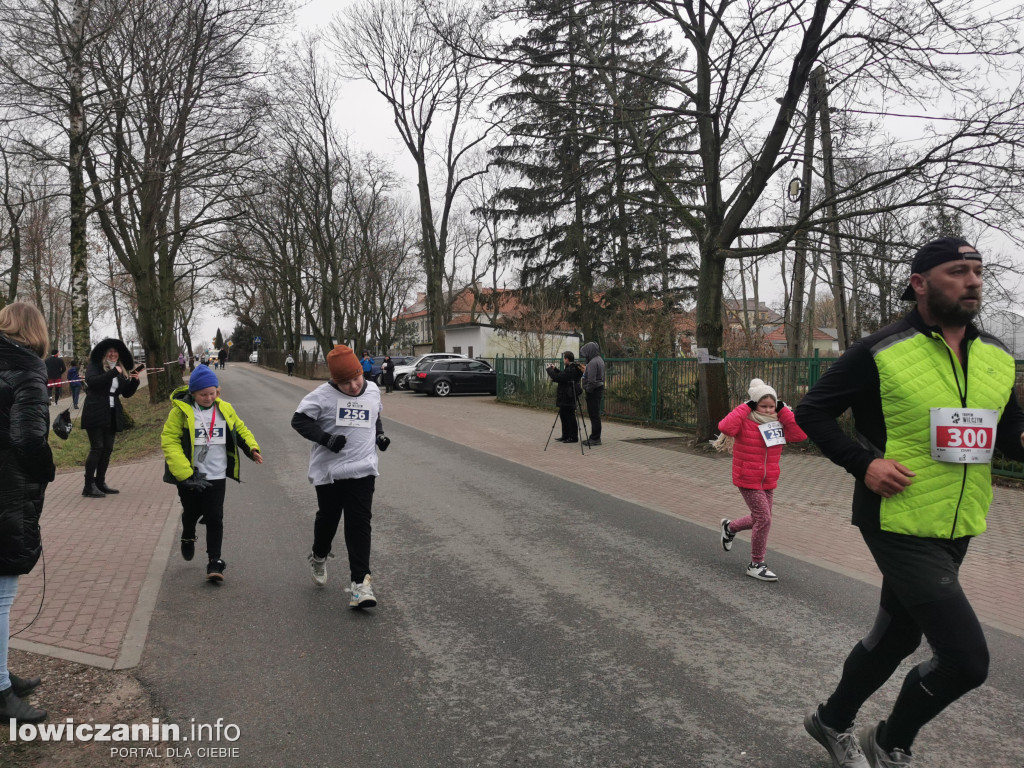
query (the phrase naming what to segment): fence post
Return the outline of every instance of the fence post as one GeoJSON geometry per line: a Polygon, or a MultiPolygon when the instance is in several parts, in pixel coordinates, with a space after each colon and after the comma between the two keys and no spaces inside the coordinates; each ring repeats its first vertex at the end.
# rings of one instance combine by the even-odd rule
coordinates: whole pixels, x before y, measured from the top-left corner
{"type": "Polygon", "coordinates": [[[652,372],[651,392],[650,415],[650,421],[654,424],[657,420],[657,408],[658,390],[659,368],[659,360],[657,356],[653,359],[652,372]]]}
{"type": "Polygon", "coordinates": [[[820,377],[820,350],[816,348],[814,350],[814,356],[809,367],[809,378],[808,387],[813,386],[820,377]]]}

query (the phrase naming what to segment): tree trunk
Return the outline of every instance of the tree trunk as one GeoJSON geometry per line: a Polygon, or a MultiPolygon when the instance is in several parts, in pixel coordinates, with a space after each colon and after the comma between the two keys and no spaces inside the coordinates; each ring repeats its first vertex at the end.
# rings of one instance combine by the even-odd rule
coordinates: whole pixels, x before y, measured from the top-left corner
{"type": "MultiPolygon", "coordinates": [[[[698,282],[696,313],[696,335],[698,347],[707,348],[710,355],[721,356],[723,336],[722,303],[722,287],[724,276],[725,260],[716,254],[706,252],[701,254],[698,282]]],[[[712,363],[698,366],[700,396],[698,400],[697,427],[697,441],[701,444],[716,437],[718,423],[729,411],[726,365],[719,363],[712,363]]]]}
{"type": "Polygon", "coordinates": [[[85,128],[83,82],[84,27],[90,0],[75,0],[72,7],[69,34],[68,66],[69,96],[69,163],[70,244],[73,356],[86,359],[91,350],[88,274],[87,219],[86,196],[83,163],[85,144],[85,128]]]}

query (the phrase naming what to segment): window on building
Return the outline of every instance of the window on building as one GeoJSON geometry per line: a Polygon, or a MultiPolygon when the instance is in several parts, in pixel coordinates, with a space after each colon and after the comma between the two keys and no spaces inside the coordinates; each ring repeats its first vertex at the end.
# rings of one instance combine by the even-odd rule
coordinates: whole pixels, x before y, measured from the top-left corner
{"type": "Polygon", "coordinates": [[[459,354],[461,354],[461,346],[457,346],[453,347],[453,352],[459,354]]]}
{"type": "Polygon", "coordinates": [[[467,356],[471,358],[474,356],[473,353],[473,348],[472,346],[468,346],[468,351],[467,356]]]}

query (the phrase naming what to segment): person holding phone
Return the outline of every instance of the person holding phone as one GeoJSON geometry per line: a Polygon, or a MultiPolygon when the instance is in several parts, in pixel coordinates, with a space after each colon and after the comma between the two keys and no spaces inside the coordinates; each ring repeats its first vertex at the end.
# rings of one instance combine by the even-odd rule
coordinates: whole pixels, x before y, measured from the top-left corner
{"type": "Polygon", "coordinates": [[[120,339],[107,338],[101,341],[92,350],[85,376],[87,391],[82,411],[81,426],[87,432],[90,442],[90,449],[85,466],[85,481],[82,495],[91,498],[103,498],[107,495],[120,492],[106,483],[106,475],[117,432],[124,430],[124,416],[121,398],[133,396],[139,387],[139,374],[145,368],[144,364],[135,365],[131,353],[120,339]]]}

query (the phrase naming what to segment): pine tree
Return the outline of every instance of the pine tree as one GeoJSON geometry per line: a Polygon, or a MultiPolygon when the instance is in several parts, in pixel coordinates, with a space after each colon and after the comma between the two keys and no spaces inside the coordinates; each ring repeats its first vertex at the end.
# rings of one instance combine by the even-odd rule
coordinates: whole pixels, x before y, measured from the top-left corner
{"type": "MultiPolygon", "coordinates": [[[[575,305],[579,324],[588,339],[602,338],[602,313],[595,300],[599,288],[605,309],[634,302],[638,293],[675,288],[679,271],[666,227],[652,201],[657,198],[647,181],[644,163],[674,163],[665,152],[683,142],[679,129],[654,115],[644,105],[657,104],[658,75],[667,65],[669,54],[666,39],[652,35],[640,24],[634,8],[611,2],[576,3],[571,0],[535,0],[527,4],[532,26],[509,46],[507,53],[522,62],[509,91],[495,106],[508,112],[508,140],[491,151],[496,164],[512,171],[518,183],[498,193],[493,213],[517,222],[516,235],[505,240],[506,256],[522,263],[521,281],[524,286],[543,285],[560,289],[571,306],[575,305]],[[629,131],[641,133],[653,149],[641,158],[626,150],[629,131]]],[[[681,165],[668,178],[683,178],[681,165]]]]}

